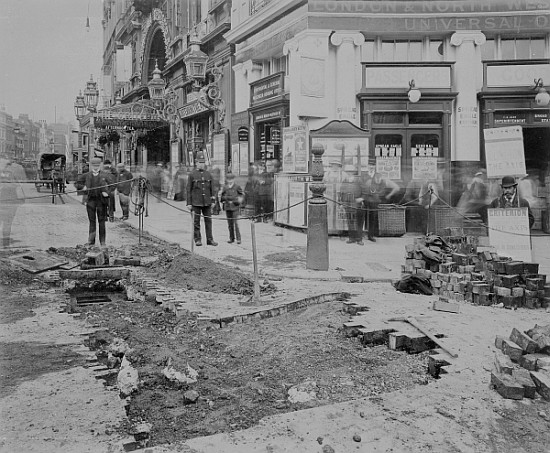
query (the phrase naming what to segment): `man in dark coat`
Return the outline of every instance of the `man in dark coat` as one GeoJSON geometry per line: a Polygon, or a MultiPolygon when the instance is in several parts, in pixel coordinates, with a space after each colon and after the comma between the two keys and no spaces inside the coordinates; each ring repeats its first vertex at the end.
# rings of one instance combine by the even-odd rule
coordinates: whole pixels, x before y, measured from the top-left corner
{"type": "Polygon", "coordinates": [[[99,239],[101,247],[105,246],[106,236],[106,231],[105,224],[109,200],[108,183],[104,173],[100,171],[101,159],[95,157],[90,160],[90,171],[79,176],[75,184],[76,189],[80,191],[84,189],[84,194],[86,198],[86,206],[89,223],[89,234],[87,244],[94,245],[96,238],[96,217],[99,228],[99,239]]]}
{"type": "Polygon", "coordinates": [[[196,246],[202,246],[200,226],[201,213],[204,217],[204,221],[207,241],[207,245],[218,246],[217,242],[214,241],[212,233],[212,205],[215,201],[215,196],[212,175],[206,169],[205,157],[203,151],[198,151],[196,159],[196,167],[189,176],[187,186],[187,206],[191,206],[194,222],[194,238],[196,246]]]}
{"type": "Polygon", "coordinates": [[[528,201],[520,197],[517,191],[518,184],[513,176],[503,176],[501,183],[502,193],[500,197],[496,198],[490,203],[489,208],[521,208],[526,207],[528,210],[529,228],[531,228],[535,220],[528,201]]]}
{"type": "Polygon", "coordinates": [[[124,163],[117,163],[117,188],[119,196],[119,200],[122,211],[122,216],[121,220],[128,220],[129,216],[129,208],[131,188],[131,183],[133,176],[131,172],[126,169],[124,163]]]}
{"type": "Polygon", "coordinates": [[[228,243],[233,243],[237,239],[237,244],[241,244],[241,237],[238,223],[240,207],[241,207],[244,197],[244,193],[240,185],[235,184],[235,175],[229,172],[226,176],[226,182],[223,187],[221,194],[221,200],[223,203],[223,207],[226,212],[229,234],[229,239],[228,243]]]}

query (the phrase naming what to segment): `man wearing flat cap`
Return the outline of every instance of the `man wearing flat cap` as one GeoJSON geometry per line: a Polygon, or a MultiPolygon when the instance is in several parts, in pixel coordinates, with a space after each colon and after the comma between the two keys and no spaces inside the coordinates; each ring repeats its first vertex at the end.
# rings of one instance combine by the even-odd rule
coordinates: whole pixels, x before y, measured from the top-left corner
{"type": "Polygon", "coordinates": [[[215,190],[213,180],[211,173],[206,170],[206,165],[204,151],[198,151],[196,158],[196,167],[189,176],[187,186],[187,205],[190,206],[193,213],[194,227],[194,240],[196,246],[202,246],[200,223],[201,214],[203,214],[206,233],[207,245],[215,246],[219,245],[213,240],[212,229],[212,206],[215,201],[215,190]]]}
{"type": "Polygon", "coordinates": [[[531,228],[535,220],[528,201],[520,197],[517,191],[518,184],[514,176],[504,176],[501,181],[502,195],[499,197],[494,199],[489,206],[489,208],[528,208],[529,227],[531,228]]]}
{"type": "Polygon", "coordinates": [[[106,178],[105,173],[100,171],[101,162],[100,158],[95,157],[90,160],[90,171],[79,176],[75,184],[76,189],[80,191],[84,189],[86,200],[86,207],[89,223],[89,234],[87,244],[90,246],[95,245],[97,224],[99,227],[99,240],[102,247],[106,245],[106,231],[105,224],[108,213],[109,195],[109,184],[106,178]]]}

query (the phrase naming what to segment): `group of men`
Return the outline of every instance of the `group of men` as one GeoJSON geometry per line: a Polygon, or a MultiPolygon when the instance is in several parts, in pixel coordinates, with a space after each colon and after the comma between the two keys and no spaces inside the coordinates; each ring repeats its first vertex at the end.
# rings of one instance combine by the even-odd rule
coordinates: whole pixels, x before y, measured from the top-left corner
{"type": "Polygon", "coordinates": [[[95,245],[98,234],[101,247],[106,246],[106,220],[114,222],[115,202],[115,191],[118,191],[120,204],[122,211],[122,220],[127,220],[129,216],[129,209],[132,175],[125,167],[123,163],[118,163],[115,170],[108,159],[103,164],[103,170],[101,166],[102,162],[100,158],[95,157],[90,160],[88,172],[79,175],[75,183],[76,190],[84,191],[84,197],[89,223],[89,228],[87,245],[91,246],[95,245]]]}

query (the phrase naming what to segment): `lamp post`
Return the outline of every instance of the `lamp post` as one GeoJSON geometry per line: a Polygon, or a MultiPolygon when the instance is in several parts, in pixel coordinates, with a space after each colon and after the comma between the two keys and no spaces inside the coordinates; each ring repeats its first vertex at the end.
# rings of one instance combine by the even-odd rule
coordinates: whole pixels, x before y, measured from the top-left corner
{"type": "MultiPolygon", "coordinates": [[[[83,144],[82,136],[83,134],[81,121],[86,113],[86,106],[84,98],[81,91],[77,96],[74,105],[75,115],[79,123],[78,138],[78,153],[77,170],[78,174],[82,174],[82,162],[83,158],[82,154],[83,144]]],[[[88,138],[88,156],[89,154],[89,136],[88,138]]]]}
{"type": "Polygon", "coordinates": [[[193,90],[199,91],[200,87],[200,82],[205,80],[206,76],[206,68],[209,56],[200,50],[200,41],[195,31],[190,37],[190,52],[183,57],[186,69],[187,77],[194,80],[193,90]]]}

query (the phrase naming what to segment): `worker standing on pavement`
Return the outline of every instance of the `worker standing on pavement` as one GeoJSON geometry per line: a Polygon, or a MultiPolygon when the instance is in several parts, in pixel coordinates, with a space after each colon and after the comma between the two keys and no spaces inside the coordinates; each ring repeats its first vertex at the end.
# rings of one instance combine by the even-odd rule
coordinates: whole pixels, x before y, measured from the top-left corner
{"type": "Polygon", "coordinates": [[[189,176],[187,186],[187,206],[191,206],[193,215],[194,229],[194,240],[196,246],[202,246],[200,223],[201,214],[203,214],[206,233],[207,245],[218,246],[217,242],[214,241],[212,231],[212,206],[215,201],[215,195],[212,175],[206,169],[206,165],[204,151],[198,151],[196,158],[196,167],[189,176]]]}
{"type": "Polygon", "coordinates": [[[106,230],[105,225],[109,200],[108,183],[104,173],[100,171],[101,162],[100,158],[95,157],[90,160],[90,171],[78,176],[75,186],[77,190],[84,190],[86,199],[86,207],[89,223],[89,232],[87,245],[91,246],[95,245],[97,225],[99,228],[99,240],[102,247],[106,246],[106,230]]]}

